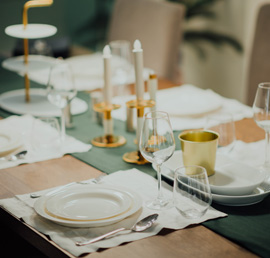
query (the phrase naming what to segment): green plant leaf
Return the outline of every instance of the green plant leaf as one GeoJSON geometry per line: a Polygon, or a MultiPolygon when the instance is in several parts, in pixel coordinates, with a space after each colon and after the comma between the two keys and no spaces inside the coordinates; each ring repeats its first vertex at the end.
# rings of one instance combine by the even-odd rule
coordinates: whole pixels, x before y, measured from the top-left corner
{"type": "Polygon", "coordinates": [[[240,53],[242,53],[243,49],[242,45],[238,42],[238,40],[229,35],[222,34],[217,32],[205,30],[203,31],[191,30],[189,30],[184,32],[184,41],[189,43],[196,47],[198,54],[202,57],[206,56],[203,52],[202,47],[199,47],[201,41],[205,41],[210,43],[217,48],[221,47],[223,45],[229,45],[234,48],[234,49],[240,53]]]}

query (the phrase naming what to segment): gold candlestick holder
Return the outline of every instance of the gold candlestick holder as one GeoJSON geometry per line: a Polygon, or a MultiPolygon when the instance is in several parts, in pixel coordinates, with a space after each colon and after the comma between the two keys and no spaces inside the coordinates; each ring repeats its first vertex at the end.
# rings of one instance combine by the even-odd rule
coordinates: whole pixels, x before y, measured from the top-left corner
{"type": "MultiPolygon", "coordinates": [[[[113,134],[113,132],[108,134],[105,129],[105,134],[102,136],[95,137],[91,142],[94,146],[100,147],[111,148],[118,147],[123,145],[126,143],[126,139],[122,136],[117,136],[113,134]]],[[[118,109],[122,106],[115,104],[106,105],[103,101],[94,105],[93,109],[97,112],[103,113],[103,121],[105,122],[111,120],[112,120],[111,112],[114,110],[118,109]]]]}
{"type": "MultiPolygon", "coordinates": [[[[126,104],[128,108],[136,108],[137,110],[137,117],[139,118],[143,118],[144,114],[144,109],[148,107],[152,107],[155,106],[155,101],[151,100],[145,100],[141,99],[143,100],[132,100],[127,102],[126,104]]],[[[148,163],[149,163],[142,155],[140,151],[138,150],[131,152],[125,153],[123,156],[123,160],[128,163],[132,163],[136,164],[141,165],[148,163]]]]}

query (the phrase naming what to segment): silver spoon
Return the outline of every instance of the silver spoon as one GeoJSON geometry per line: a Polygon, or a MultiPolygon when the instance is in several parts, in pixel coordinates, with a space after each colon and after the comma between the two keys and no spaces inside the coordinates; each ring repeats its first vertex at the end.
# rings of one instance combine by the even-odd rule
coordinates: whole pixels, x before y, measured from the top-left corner
{"type": "Polygon", "coordinates": [[[78,246],[82,246],[90,244],[96,242],[105,238],[121,231],[128,230],[130,230],[136,232],[140,232],[145,230],[151,227],[157,219],[158,218],[158,214],[153,214],[144,218],[138,222],[129,229],[125,228],[120,228],[105,234],[90,240],[81,242],[79,241],[78,241],[74,243],[78,246]]]}
{"type": "Polygon", "coordinates": [[[27,150],[24,150],[20,152],[13,155],[12,155],[5,157],[1,157],[0,160],[9,161],[15,161],[21,159],[23,159],[27,153],[27,150]]]}

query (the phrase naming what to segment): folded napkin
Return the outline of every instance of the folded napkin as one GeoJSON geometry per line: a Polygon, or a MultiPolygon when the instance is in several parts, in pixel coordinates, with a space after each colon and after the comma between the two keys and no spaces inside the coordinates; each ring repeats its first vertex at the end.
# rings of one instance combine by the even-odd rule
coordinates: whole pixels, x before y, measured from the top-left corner
{"type": "MultiPolygon", "coordinates": [[[[12,131],[19,136],[21,143],[19,147],[14,153],[24,149],[28,151],[24,159],[13,161],[6,161],[0,160],[0,169],[17,166],[17,165],[25,163],[30,163],[52,159],[62,157],[64,154],[80,152],[86,152],[90,150],[92,146],[90,144],[86,144],[72,137],[67,135],[65,141],[57,146],[57,149],[54,145],[52,149],[48,148],[48,149],[44,148],[40,149],[33,147],[33,127],[35,119],[32,115],[24,115],[22,116],[11,116],[6,119],[0,120],[0,127],[2,132],[4,131],[8,132],[12,131]]],[[[38,128],[35,129],[35,138],[39,138],[42,139],[45,135],[47,136],[54,133],[52,130],[48,130],[47,125],[43,123],[38,123],[38,128]]]]}
{"type": "MultiPolygon", "coordinates": [[[[243,104],[236,100],[223,97],[209,89],[205,90],[189,84],[185,84],[185,85],[157,91],[156,98],[156,109],[162,111],[168,112],[173,130],[197,129],[205,127],[205,119],[207,114],[214,113],[231,113],[235,122],[244,118],[253,117],[252,108],[243,104]]],[[[116,110],[112,113],[113,117],[120,120],[125,121],[127,116],[126,113],[126,102],[137,98],[133,95],[131,96],[118,96],[113,99],[113,103],[122,105],[120,109],[116,110]]],[[[145,93],[144,99],[149,99],[148,93],[145,93]]],[[[147,108],[145,112],[150,111],[147,108]]]]}
{"type": "Polygon", "coordinates": [[[256,142],[248,143],[242,142],[244,141],[237,140],[234,144],[232,150],[230,146],[228,152],[226,152],[226,150],[227,146],[222,148],[229,157],[240,162],[256,168],[264,164],[265,158],[266,141],[265,140],[261,140],[256,142]]]}
{"type": "MultiPolygon", "coordinates": [[[[8,199],[0,200],[0,205],[16,216],[23,219],[26,223],[48,236],[56,243],[64,249],[76,256],[86,253],[93,252],[101,248],[108,248],[120,245],[121,243],[133,241],[158,234],[162,228],[177,229],[181,229],[193,224],[198,224],[207,220],[226,216],[226,214],[218,211],[211,207],[203,217],[198,219],[187,219],[181,216],[175,208],[158,212],[159,217],[155,225],[146,231],[138,233],[126,231],[109,238],[103,240],[86,246],[78,247],[75,245],[75,241],[80,241],[87,240],[108,232],[117,228],[124,227],[130,228],[135,222],[146,216],[157,212],[150,210],[144,206],[145,201],[155,198],[157,194],[157,180],[150,176],[136,169],[116,172],[102,178],[100,184],[124,186],[138,193],[143,200],[143,205],[142,209],[129,217],[117,223],[103,227],[89,228],[74,228],[64,227],[44,219],[35,213],[33,206],[36,199],[31,199],[29,194],[21,195],[8,199]]],[[[171,189],[167,186],[163,191],[164,195],[168,198],[172,197],[171,189]]],[[[49,191],[44,189],[43,194],[49,191]]]]}

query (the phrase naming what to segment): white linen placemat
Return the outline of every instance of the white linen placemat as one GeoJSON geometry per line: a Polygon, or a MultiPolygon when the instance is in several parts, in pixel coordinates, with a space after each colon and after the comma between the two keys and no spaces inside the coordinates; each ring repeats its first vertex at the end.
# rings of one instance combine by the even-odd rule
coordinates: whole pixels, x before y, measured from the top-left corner
{"type": "MultiPolygon", "coordinates": [[[[156,110],[168,112],[173,130],[199,129],[204,127],[206,115],[210,113],[231,113],[235,122],[244,118],[248,118],[253,117],[252,108],[243,104],[236,100],[223,97],[209,89],[204,90],[190,84],[187,84],[176,87],[157,91],[156,99],[156,110]]],[[[137,98],[133,95],[129,96],[120,96],[113,98],[113,103],[121,105],[121,108],[112,112],[112,116],[117,119],[124,121],[126,121],[126,102],[137,98]]],[[[149,94],[145,92],[144,98],[149,100],[149,94]]],[[[145,112],[150,111],[146,107],[145,112]]]]}
{"type": "MultiPolygon", "coordinates": [[[[54,148],[53,151],[49,149],[33,149],[32,143],[33,139],[33,126],[35,119],[34,117],[30,115],[16,116],[14,115],[0,121],[0,125],[1,131],[11,131],[21,136],[22,143],[21,148],[15,151],[17,152],[20,150],[25,149],[28,151],[24,159],[20,160],[12,161],[6,161],[0,160],[0,169],[16,166],[20,164],[37,162],[62,157],[64,154],[82,152],[86,152],[90,150],[92,146],[90,144],[86,144],[78,140],[73,137],[67,135],[65,140],[58,148],[54,148]]],[[[46,129],[46,124],[39,123],[39,129],[34,131],[41,135],[36,135],[36,137],[42,138],[43,134],[47,134],[51,132],[46,129]]]]}
{"type": "MultiPolygon", "coordinates": [[[[35,200],[30,198],[30,194],[21,195],[8,199],[0,200],[0,205],[18,217],[23,219],[25,222],[46,235],[49,235],[51,239],[61,247],[74,255],[78,256],[84,253],[94,252],[100,248],[108,248],[120,245],[125,242],[129,242],[148,237],[158,234],[162,228],[177,229],[181,229],[193,224],[198,224],[207,220],[228,216],[226,214],[218,211],[211,207],[203,217],[198,219],[187,219],[181,216],[179,212],[174,208],[167,210],[157,212],[159,216],[155,226],[143,232],[138,233],[127,231],[122,232],[117,235],[89,245],[79,247],[75,245],[75,241],[81,241],[90,239],[120,227],[125,227],[129,228],[137,221],[146,216],[156,212],[145,207],[144,202],[157,196],[157,180],[150,176],[136,169],[130,170],[116,172],[102,178],[99,184],[106,184],[123,186],[137,192],[143,200],[143,206],[140,211],[125,219],[117,223],[103,227],[91,228],[74,228],[64,227],[44,219],[35,213],[33,207],[35,200]]],[[[172,198],[172,192],[167,187],[163,189],[163,194],[168,198],[172,198]]],[[[44,189],[43,194],[49,191],[44,189]]]]}

